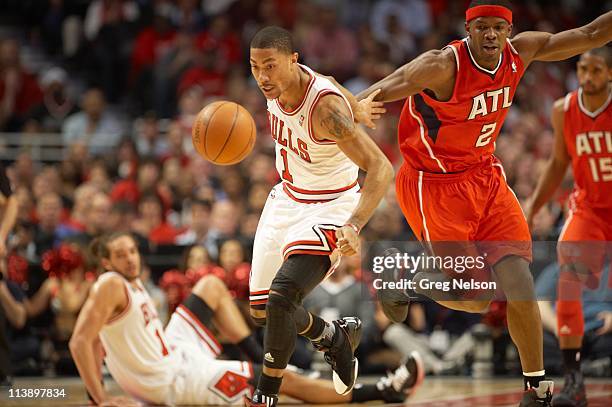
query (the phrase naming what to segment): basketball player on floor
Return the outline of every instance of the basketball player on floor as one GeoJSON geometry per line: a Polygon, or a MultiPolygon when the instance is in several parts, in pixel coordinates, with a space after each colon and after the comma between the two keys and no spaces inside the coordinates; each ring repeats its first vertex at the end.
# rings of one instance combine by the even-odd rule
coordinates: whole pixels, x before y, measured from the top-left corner
{"type": "MultiPolygon", "coordinates": [[[[404,214],[413,231],[419,239],[437,247],[441,241],[465,242],[471,256],[483,254],[478,246],[487,241],[486,260],[496,274],[498,283],[508,299],[508,327],[512,338],[518,349],[524,374],[525,391],[521,406],[550,405],[552,382],[544,380],[541,321],[535,298],[533,280],[529,267],[531,256],[530,232],[519,203],[506,182],[501,164],[493,155],[495,143],[522,75],[531,62],[563,60],[608,43],[612,38],[612,11],[585,26],[555,34],[543,32],[526,32],[509,39],[512,29],[512,13],[508,1],[480,0],[472,2],[466,12],[467,38],[452,43],[441,50],[428,51],[358,95],[359,100],[380,89],[374,100],[386,102],[408,98],[401,114],[398,131],[400,148],[405,160],[396,177],[397,198],[404,214]]],[[[486,309],[489,301],[443,301],[438,296],[438,302],[453,309],[476,312],[486,309]]],[[[406,308],[405,304],[391,295],[386,298],[386,306],[406,308]]],[[[432,274],[440,278],[450,278],[441,273],[421,273],[427,278],[432,274]]],[[[423,294],[436,297],[441,293],[430,289],[423,294]]]]}
{"type": "MultiPolygon", "coordinates": [[[[157,316],[153,303],[139,278],[141,269],[140,256],[135,241],[129,234],[117,233],[100,238],[95,245],[96,256],[107,271],[96,282],[78,318],[70,344],[71,353],[90,396],[95,403],[105,405],[131,405],[137,402],[121,397],[110,398],[102,386],[101,367],[103,358],[113,378],[123,390],[137,399],[151,403],[173,405],[222,405],[242,403],[242,397],[252,393],[255,378],[261,371],[262,366],[240,361],[217,360],[221,346],[210,332],[212,321],[222,334],[244,351],[251,360],[262,358],[262,349],[252,336],[229,292],[221,280],[211,276],[204,277],[195,285],[192,292],[173,314],[165,331],[157,316]]],[[[287,373],[280,392],[308,403],[343,403],[379,400],[389,403],[401,403],[414,386],[408,365],[404,364],[392,374],[379,380],[377,384],[358,386],[349,394],[338,395],[329,381],[308,379],[292,372],[287,373]]]]}
{"type": "Polygon", "coordinates": [[[531,224],[532,219],[546,202],[550,200],[564,178],[567,168],[571,162],[576,188],[570,198],[568,217],[559,239],[558,253],[561,272],[559,281],[556,312],[559,342],[566,371],[564,387],[553,399],[552,406],[587,406],[583,375],[580,370],[580,353],[584,331],[584,321],[581,303],[581,286],[590,279],[597,285],[606,254],[606,242],[612,241],[612,88],[612,53],[609,48],[597,48],[582,55],[577,65],[577,74],[580,88],[555,102],[551,119],[555,135],[555,148],[526,211],[527,220],[531,224]]]}
{"type": "MultiPolygon", "coordinates": [[[[392,166],[377,146],[355,122],[355,116],[369,119],[371,96],[358,105],[354,97],[347,99],[332,81],[297,63],[298,55],[294,50],[290,33],[280,27],[266,27],[256,34],[250,44],[250,61],[252,74],[266,99],[272,136],[276,144],[276,166],[282,181],[272,189],[261,216],[255,238],[250,285],[251,315],[258,325],[265,325],[263,372],[252,400],[245,400],[248,405],[275,405],[286,366],[295,346],[296,333],[308,338],[316,348],[325,352],[325,358],[332,367],[335,389],[340,394],[345,394],[352,389],[356,379],[358,366],[353,352],[360,342],[361,322],[356,318],[345,318],[329,323],[305,310],[301,301],[333,270],[337,257],[336,247],[342,255],[355,255],[359,249],[359,232],[370,218],[384,195],[393,176],[392,166]],[[361,190],[357,182],[359,167],[367,173],[361,190]]],[[[412,372],[416,381],[417,361],[412,372]]]]}

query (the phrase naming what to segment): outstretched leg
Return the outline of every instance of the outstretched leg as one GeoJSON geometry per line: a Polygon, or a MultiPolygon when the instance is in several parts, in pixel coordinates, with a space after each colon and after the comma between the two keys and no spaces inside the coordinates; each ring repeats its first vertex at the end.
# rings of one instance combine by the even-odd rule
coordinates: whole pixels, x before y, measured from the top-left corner
{"type": "Polygon", "coordinates": [[[526,389],[533,387],[538,387],[539,382],[544,379],[543,354],[543,339],[542,326],[539,309],[536,301],[534,284],[527,260],[517,256],[508,256],[497,263],[494,267],[500,285],[505,294],[507,301],[507,317],[509,333],[518,349],[523,370],[526,389]]]}
{"type": "Polygon", "coordinates": [[[184,301],[183,306],[189,310],[201,321],[204,326],[210,326],[211,322],[218,328],[219,332],[231,342],[237,345],[251,360],[258,361],[263,358],[262,348],[253,335],[233,299],[224,282],[217,277],[210,275],[200,279],[193,288],[190,296],[184,301]]]}

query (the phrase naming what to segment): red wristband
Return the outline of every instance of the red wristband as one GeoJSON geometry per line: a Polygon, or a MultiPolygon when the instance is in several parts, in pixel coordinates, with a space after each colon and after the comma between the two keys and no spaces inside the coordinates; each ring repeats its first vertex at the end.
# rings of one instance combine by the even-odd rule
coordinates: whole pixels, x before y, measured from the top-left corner
{"type": "Polygon", "coordinates": [[[351,223],[347,223],[343,226],[348,226],[352,228],[357,234],[359,234],[361,229],[355,225],[351,223]]]}

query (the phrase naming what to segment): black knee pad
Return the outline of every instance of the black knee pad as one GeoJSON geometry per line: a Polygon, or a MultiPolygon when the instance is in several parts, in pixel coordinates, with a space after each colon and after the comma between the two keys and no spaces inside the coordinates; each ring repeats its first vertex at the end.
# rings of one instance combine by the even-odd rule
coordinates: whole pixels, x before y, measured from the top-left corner
{"type": "Polygon", "coordinates": [[[270,293],[275,292],[280,294],[297,306],[301,304],[305,296],[313,290],[325,277],[331,265],[330,260],[328,256],[307,255],[293,255],[284,261],[272,283],[270,289],[270,293]]]}
{"type": "Polygon", "coordinates": [[[269,296],[266,312],[267,312],[267,319],[266,332],[264,338],[264,365],[271,368],[280,369],[285,369],[294,350],[297,333],[293,315],[297,307],[283,295],[271,292],[269,296]]]}
{"type": "Polygon", "coordinates": [[[183,302],[182,305],[188,309],[192,313],[197,317],[204,326],[209,327],[211,326],[211,321],[214,315],[214,312],[203,299],[198,296],[194,294],[190,294],[183,302]]]}
{"type": "Polygon", "coordinates": [[[291,307],[291,312],[293,312],[297,306],[301,304],[303,297],[301,290],[293,279],[280,271],[274,279],[270,287],[270,291],[266,308],[267,312],[269,312],[270,308],[278,305],[280,306],[291,307]]]}

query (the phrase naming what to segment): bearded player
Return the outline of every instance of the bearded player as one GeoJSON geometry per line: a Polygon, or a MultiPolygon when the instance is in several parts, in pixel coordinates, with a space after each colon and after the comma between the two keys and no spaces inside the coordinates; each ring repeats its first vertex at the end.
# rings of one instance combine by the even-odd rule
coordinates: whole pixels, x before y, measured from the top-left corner
{"type": "MultiPolygon", "coordinates": [[[[139,405],[136,401],[122,397],[110,397],[102,384],[101,367],[103,359],[112,376],[122,389],[132,397],[153,404],[178,405],[225,405],[242,403],[242,397],[251,393],[261,366],[242,361],[217,360],[222,347],[211,333],[213,323],[224,336],[237,345],[252,360],[261,358],[262,348],[254,340],[231,295],[221,280],[213,276],[206,276],[198,281],[191,293],[172,315],[168,326],[164,329],[156,313],[152,300],[139,278],[141,267],[140,255],[133,237],[125,233],[114,233],[98,239],[94,244],[96,256],[105,270],[92,289],[78,319],[70,343],[70,349],[80,375],[92,400],[98,405],[139,405]]],[[[280,391],[284,394],[311,404],[351,403],[378,400],[390,403],[400,403],[413,389],[418,376],[409,374],[415,355],[393,373],[373,384],[359,386],[344,395],[338,395],[330,381],[310,379],[287,371],[280,391]]]]}
{"type": "MultiPolygon", "coordinates": [[[[539,311],[535,299],[533,279],[529,269],[531,258],[531,242],[528,226],[518,201],[507,185],[501,164],[494,156],[495,141],[500,131],[521,77],[531,62],[563,60],[605,44],[612,39],[612,13],[607,13],[585,26],[555,34],[540,32],[526,32],[509,39],[512,29],[512,12],[507,1],[480,0],[472,2],[466,12],[466,38],[453,42],[444,48],[426,52],[358,95],[358,101],[380,88],[375,100],[385,102],[407,98],[400,119],[398,132],[400,149],[405,161],[396,178],[397,197],[405,217],[418,238],[435,251],[441,241],[464,242],[468,256],[486,255],[486,261],[496,274],[498,287],[503,290],[508,300],[507,317],[510,334],[519,351],[523,371],[525,392],[520,406],[550,405],[552,382],[546,381],[543,366],[542,331],[539,311]],[[480,249],[484,241],[487,250],[480,249]]],[[[469,297],[454,301],[443,301],[438,297],[437,301],[450,308],[474,312],[485,310],[489,302],[487,298],[477,301],[469,297]]],[[[391,295],[386,301],[386,307],[407,307],[391,295]]],[[[456,277],[448,270],[443,270],[442,278],[456,277]]],[[[424,294],[434,297],[439,293],[430,289],[424,294]]]]}
{"type": "Polygon", "coordinates": [[[526,212],[527,220],[531,224],[532,219],[546,202],[550,200],[564,178],[567,168],[571,162],[575,183],[575,189],[569,200],[569,213],[559,239],[558,254],[561,269],[556,307],[558,336],[566,371],[564,387],[553,399],[552,406],[586,406],[586,396],[583,377],[580,370],[580,353],[584,331],[584,319],[580,298],[583,284],[597,286],[606,253],[607,242],[612,241],[612,89],[612,53],[609,48],[597,48],[583,54],[577,64],[577,75],[580,87],[554,103],[551,120],[555,136],[555,149],[541,177],[526,212]]]}

